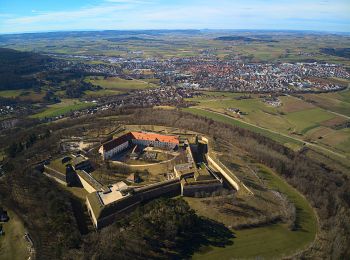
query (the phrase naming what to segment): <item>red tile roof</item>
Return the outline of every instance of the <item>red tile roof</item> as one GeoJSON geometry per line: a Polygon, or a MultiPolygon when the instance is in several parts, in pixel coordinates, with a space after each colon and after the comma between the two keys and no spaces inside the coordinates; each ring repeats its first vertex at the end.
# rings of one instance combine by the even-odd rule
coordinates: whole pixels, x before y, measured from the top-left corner
{"type": "Polygon", "coordinates": [[[177,136],[164,135],[153,133],[135,132],[131,132],[131,133],[134,137],[134,139],[143,140],[155,141],[164,142],[170,143],[179,144],[179,140],[177,136]]]}
{"type": "Polygon", "coordinates": [[[103,148],[104,152],[107,152],[111,150],[117,146],[122,144],[133,139],[142,140],[155,141],[171,143],[175,144],[179,144],[179,140],[177,136],[165,135],[158,134],[154,133],[136,132],[130,132],[117,138],[107,142],[103,144],[103,148]]]}

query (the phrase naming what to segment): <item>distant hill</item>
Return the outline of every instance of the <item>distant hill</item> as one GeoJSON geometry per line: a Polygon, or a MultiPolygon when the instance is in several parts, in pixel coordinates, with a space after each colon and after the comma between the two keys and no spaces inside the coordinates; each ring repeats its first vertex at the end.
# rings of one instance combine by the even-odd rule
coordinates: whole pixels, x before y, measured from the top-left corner
{"type": "Polygon", "coordinates": [[[147,38],[143,38],[134,36],[132,37],[127,37],[115,38],[111,38],[105,39],[112,42],[119,42],[134,41],[151,42],[164,42],[164,40],[159,39],[147,38]]]}
{"type": "Polygon", "coordinates": [[[10,49],[4,48],[0,48],[0,90],[24,89],[30,88],[38,84],[35,74],[39,72],[43,71],[44,67],[46,63],[51,61],[52,59],[46,56],[30,52],[22,52],[10,49]]]}
{"type": "Polygon", "coordinates": [[[14,40],[25,40],[27,41],[31,39],[39,39],[56,40],[68,38],[72,37],[89,38],[106,38],[122,36],[145,35],[154,36],[167,34],[194,35],[202,32],[199,30],[192,30],[187,30],[116,30],[94,31],[77,31],[57,32],[35,33],[12,34],[8,34],[0,35],[0,42],[5,43],[10,42],[14,40]]]}
{"type": "Polygon", "coordinates": [[[214,40],[221,41],[235,41],[252,42],[277,42],[279,41],[268,39],[267,39],[264,37],[255,38],[242,36],[222,36],[220,37],[214,38],[214,40]]]}

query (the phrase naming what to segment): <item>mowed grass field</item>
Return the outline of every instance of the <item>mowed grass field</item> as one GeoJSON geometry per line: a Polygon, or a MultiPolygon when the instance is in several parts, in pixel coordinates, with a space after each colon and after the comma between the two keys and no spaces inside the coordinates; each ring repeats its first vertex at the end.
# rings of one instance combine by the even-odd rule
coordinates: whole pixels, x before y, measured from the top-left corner
{"type": "MultiPolygon", "coordinates": [[[[268,168],[262,165],[257,165],[259,169],[258,175],[267,185],[271,189],[276,190],[286,195],[290,201],[294,204],[297,210],[297,223],[298,229],[295,231],[291,231],[283,224],[274,224],[255,228],[233,231],[235,236],[232,240],[232,245],[221,247],[206,246],[193,256],[193,259],[213,259],[254,258],[260,258],[264,259],[279,258],[290,255],[307,247],[315,238],[317,231],[317,219],[313,209],[304,197],[295,189],[287,183],[278,175],[268,168]]],[[[197,214],[217,220],[217,217],[211,215],[210,209],[200,208],[196,208],[195,199],[188,200],[191,207],[196,210],[197,214]]]]}
{"type": "Polygon", "coordinates": [[[331,111],[346,115],[346,116],[350,116],[350,90],[349,88],[343,91],[330,93],[314,94],[305,94],[303,95],[306,101],[313,102],[313,103],[318,106],[331,111]]]}
{"type": "Polygon", "coordinates": [[[12,211],[8,211],[8,216],[9,214],[10,219],[7,223],[3,224],[3,228],[5,232],[5,236],[0,236],[0,259],[4,259],[19,260],[28,259],[29,255],[29,251],[27,247],[28,245],[24,237],[25,233],[25,229],[23,224],[20,220],[12,211]]]}
{"type": "MultiPolygon", "coordinates": [[[[350,139],[349,132],[346,128],[340,129],[338,125],[344,124],[350,120],[344,116],[335,113],[296,97],[290,96],[286,96],[278,97],[283,104],[278,107],[274,107],[263,102],[263,99],[256,95],[251,95],[251,99],[242,99],[236,100],[237,96],[241,96],[243,94],[219,92],[204,92],[207,96],[202,96],[187,100],[199,102],[197,105],[187,110],[189,112],[208,117],[224,122],[236,125],[244,128],[248,128],[256,132],[260,133],[288,146],[289,140],[281,135],[287,135],[302,140],[310,142],[326,147],[335,151],[350,155],[350,139]],[[198,109],[204,109],[225,114],[234,118],[231,120],[224,116],[216,115],[206,111],[201,111],[198,109]],[[228,111],[229,108],[239,108],[244,113],[239,117],[233,112],[228,111]],[[268,129],[276,133],[272,133],[263,129],[268,129]],[[243,124],[248,123],[253,125],[243,124]]],[[[340,95],[344,100],[349,95],[347,91],[340,93],[328,93],[332,95],[340,95]]]]}
{"type": "Polygon", "coordinates": [[[133,79],[131,80],[122,79],[117,77],[112,77],[104,79],[103,77],[89,77],[85,79],[86,81],[98,86],[102,87],[104,89],[94,92],[97,94],[102,93],[104,93],[100,91],[109,91],[110,94],[112,91],[127,92],[127,91],[143,89],[158,87],[154,84],[149,82],[138,80],[133,79]]]}
{"type": "Polygon", "coordinates": [[[94,103],[87,102],[83,102],[73,99],[63,99],[61,102],[56,104],[50,105],[43,111],[39,113],[35,114],[30,117],[35,118],[39,118],[39,119],[47,117],[47,118],[59,116],[74,111],[94,106],[94,103]]]}

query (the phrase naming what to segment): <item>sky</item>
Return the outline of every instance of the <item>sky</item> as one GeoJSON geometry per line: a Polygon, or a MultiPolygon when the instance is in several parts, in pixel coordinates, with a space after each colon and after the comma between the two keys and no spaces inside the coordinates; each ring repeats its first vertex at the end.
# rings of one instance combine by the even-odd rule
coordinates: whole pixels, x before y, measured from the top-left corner
{"type": "Polygon", "coordinates": [[[173,0],[169,1],[161,0],[0,0],[0,34],[10,33],[79,30],[169,29],[236,29],[309,30],[323,31],[350,32],[350,0],[210,0],[173,0]]]}

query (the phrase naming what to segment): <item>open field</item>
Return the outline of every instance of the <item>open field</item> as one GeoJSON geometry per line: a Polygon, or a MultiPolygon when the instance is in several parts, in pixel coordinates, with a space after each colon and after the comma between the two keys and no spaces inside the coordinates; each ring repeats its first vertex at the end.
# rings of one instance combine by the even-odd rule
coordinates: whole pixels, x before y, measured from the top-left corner
{"type": "Polygon", "coordinates": [[[7,211],[10,218],[9,222],[2,224],[5,232],[5,236],[0,236],[0,259],[7,259],[20,260],[27,259],[29,256],[28,244],[24,237],[25,233],[25,229],[22,222],[20,220],[12,211],[7,211]]]}
{"type": "MultiPolygon", "coordinates": [[[[341,150],[335,150],[339,147],[336,147],[324,144],[320,145],[320,142],[310,142],[310,140],[305,141],[298,136],[294,136],[281,133],[281,132],[258,126],[235,118],[230,115],[223,114],[219,112],[193,107],[191,108],[182,109],[185,111],[197,115],[212,119],[216,121],[226,123],[231,125],[240,127],[245,128],[268,137],[294,150],[298,150],[304,145],[316,150],[337,161],[347,166],[345,167],[350,167],[349,160],[347,159],[349,146],[345,146],[340,143],[342,149],[346,149],[347,153],[341,150]]],[[[343,137],[344,135],[342,132],[341,134],[343,137]]]]}
{"type": "Polygon", "coordinates": [[[316,105],[323,108],[324,109],[338,113],[343,114],[349,117],[350,115],[350,90],[349,88],[343,91],[331,93],[313,94],[304,94],[303,97],[304,97],[306,101],[311,102],[316,105]]]}
{"type": "Polygon", "coordinates": [[[109,89],[101,89],[103,90],[93,91],[85,91],[85,95],[89,97],[100,97],[110,95],[117,95],[123,93],[122,91],[109,89]]]}
{"type": "Polygon", "coordinates": [[[42,51],[46,53],[65,54],[86,55],[104,55],[125,57],[160,58],[185,57],[200,55],[203,50],[209,49],[211,54],[221,59],[233,57],[245,57],[252,61],[265,62],[296,62],[314,60],[322,62],[337,63],[342,63],[348,66],[350,65],[349,60],[345,58],[321,53],[320,49],[329,47],[336,48],[342,48],[349,45],[349,38],[331,34],[325,35],[310,35],[286,32],[268,32],[268,39],[273,40],[270,42],[248,42],[223,41],[213,40],[217,37],[235,35],[253,37],[266,36],[266,32],[230,32],[216,31],[208,32],[202,31],[191,34],[175,33],[169,33],[150,35],[144,35],[144,32],[140,32],[140,39],[136,40],[128,37],[136,35],[132,34],[125,34],[121,35],[109,33],[103,36],[98,36],[91,34],[87,36],[74,37],[68,34],[59,39],[33,38],[29,39],[22,37],[20,41],[15,38],[0,44],[4,47],[8,47],[20,50],[38,51],[42,51]],[[122,41],[110,41],[109,38],[122,38],[122,41]]]}
{"type": "Polygon", "coordinates": [[[16,90],[6,90],[0,91],[0,97],[7,98],[19,98],[19,100],[24,101],[40,102],[42,101],[44,96],[45,96],[45,92],[36,92],[29,90],[25,90],[20,89],[16,90]]]}
{"type": "MultiPolygon", "coordinates": [[[[267,184],[269,188],[276,190],[286,195],[291,202],[296,206],[297,212],[297,223],[298,229],[295,231],[291,231],[283,224],[276,224],[260,227],[234,231],[235,238],[231,239],[233,244],[225,247],[213,247],[211,246],[202,248],[199,252],[194,255],[193,259],[216,259],[245,258],[254,258],[258,257],[265,258],[277,258],[290,255],[308,246],[315,238],[317,230],[317,220],[313,210],[305,198],[295,189],[288,184],[279,176],[264,166],[258,165],[260,169],[258,173],[259,177],[267,184]]],[[[217,219],[217,216],[211,216],[211,211],[204,208],[197,208],[195,204],[195,199],[186,199],[198,214],[212,218],[217,219]]]]}
{"type": "MultiPolygon", "coordinates": [[[[96,77],[91,78],[91,77],[86,79],[86,81],[99,86],[103,88],[103,90],[116,91],[121,91],[123,92],[133,90],[143,89],[156,87],[156,85],[155,84],[144,81],[138,80],[129,80],[118,78],[116,77],[103,79],[102,77],[97,77],[97,79],[95,79],[96,77]]],[[[95,92],[98,93],[102,90],[95,92]]]]}
{"type": "MultiPolygon", "coordinates": [[[[282,104],[278,107],[274,107],[263,102],[259,95],[252,95],[247,99],[239,99],[242,94],[221,92],[202,92],[206,95],[187,100],[198,102],[198,104],[187,111],[209,117],[210,111],[229,116],[233,119],[228,121],[225,117],[221,117],[220,121],[247,128],[267,136],[290,147],[290,141],[280,136],[289,137],[299,140],[297,143],[309,142],[316,146],[322,147],[344,155],[345,156],[350,155],[350,148],[347,144],[350,137],[346,128],[342,128],[350,120],[346,115],[338,114],[323,108],[294,96],[283,96],[279,97],[282,104]],[[240,115],[230,111],[227,109],[239,109],[242,111],[240,115]],[[197,110],[204,109],[200,112],[197,110]]],[[[330,95],[337,98],[338,101],[350,99],[348,96],[350,92],[346,90],[341,92],[322,94],[306,94],[309,95],[330,95]]],[[[211,115],[218,119],[219,115],[211,115]]],[[[350,111],[350,102],[348,110],[350,111]]]]}
{"type": "Polygon", "coordinates": [[[70,99],[64,99],[59,103],[51,105],[50,105],[43,111],[39,113],[35,114],[30,117],[35,118],[55,117],[58,116],[74,111],[94,106],[94,104],[92,103],[81,102],[76,100],[70,99]]]}
{"type": "Polygon", "coordinates": [[[239,120],[235,120],[233,117],[231,121],[224,115],[217,114],[213,112],[203,110],[195,108],[187,108],[183,110],[197,115],[206,117],[221,122],[248,129],[252,131],[266,136],[280,143],[285,144],[291,143],[294,144],[301,146],[302,142],[286,136],[281,135],[277,133],[273,133],[269,131],[262,129],[250,124],[246,124],[245,122],[239,120]]]}
{"type": "Polygon", "coordinates": [[[20,96],[23,91],[21,90],[2,90],[4,91],[0,91],[0,97],[9,98],[15,98],[19,96],[20,96]]]}

